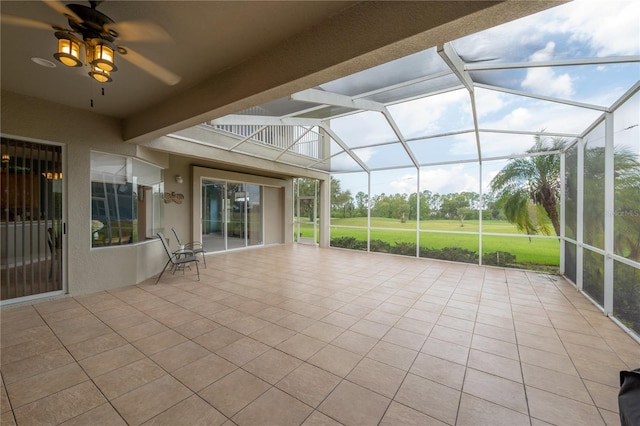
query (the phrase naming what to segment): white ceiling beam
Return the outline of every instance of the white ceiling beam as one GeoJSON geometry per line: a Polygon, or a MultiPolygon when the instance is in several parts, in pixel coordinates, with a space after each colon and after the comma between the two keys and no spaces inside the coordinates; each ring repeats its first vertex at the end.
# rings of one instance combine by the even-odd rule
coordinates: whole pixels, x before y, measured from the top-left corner
{"type": "Polygon", "coordinates": [[[348,96],[316,89],[309,89],[295,93],[289,97],[293,100],[328,105],[343,107],[348,108],[382,112],[384,105],[380,103],[362,99],[354,99],[348,96]]]}
{"type": "Polygon", "coordinates": [[[332,129],[329,125],[323,123],[321,126],[338,145],[365,171],[369,174],[370,170],[369,167],[354,153],[351,150],[332,129]]]}
{"type": "Polygon", "coordinates": [[[440,56],[467,89],[471,92],[473,92],[474,85],[473,81],[467,71],[465,71],[465,64],[455,51],[450,43],[446,43],[438,46],[437,51],[440,56]]]}
{"type": "Polygon", "coordinates": [[[275,126],[287,125],[294,126],[319,126],[322,121],[318,119],[289,117],[282,118],[269,116],[265,116],[243,115],[234,114],[209,121],[208,123],[212,125],[252,125],[275,126]]]}
{"type": "Polygon", "coordinates": [[[495,63],[491,63],[487,62],[483,63],[479,62],[474,63],[464,64],[464,70],[469,71],[493,70],[526,68],[545,67],[568,66],[597,65],[620,63],[627,63],[640,62],[640,56],[634,55],[629,56],[609,57],[596,58],[576,59],[557,60],[534,62],[495,63]]]}
{"type": "Polygon", "coordinates": [[[516,90],[504,88],[496,86],[485,84],[476,83],[476,87],[479,88],[507,93],[525,97],[543,100],[573,106],[584,108],[591,109],[604,112],[609,111],[609,108],[602,106],[591,104],[584,103],[563,99],[548,96],[538,95],[516,90]]]}
{"type": "Polygon", "coordinates": [[[419,168],[419,163],[417,159],[408,144],[397,124],[389,112],[385,107],[384,109],[383,114],[389,124],[393,130],[406,152],[409,157],[416,168],[419,168]]]}

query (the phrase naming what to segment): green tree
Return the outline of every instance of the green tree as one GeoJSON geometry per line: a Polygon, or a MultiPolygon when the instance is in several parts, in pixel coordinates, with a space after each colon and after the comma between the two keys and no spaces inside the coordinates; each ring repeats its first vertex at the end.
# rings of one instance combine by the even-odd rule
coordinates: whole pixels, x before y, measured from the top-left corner
{"type": "Polygon", "coordinates": [[[362,217],[366,217],[368,213],[368,206],[369,202],[368,199],[368,195],[361,191],[360,191],[355,195],[356,205],[356,215],[362,217]]]}
{"type": "Polygon", "coordinates": [[[560,235],[559,211],[558,206],[560,186],[560,154],[539,155],[541,153],[561,150],[566,144],[566,140],[561,138],[544,138],[536,134],[533,147],[529,149],[526,153],[537,154],[526,158],[513,159],[493,178],[490,185],[497,198],[497,205],[503,210],[507,220],[530,235],[539,233],[550,234],[549,228],[544,226],[545,218],[541,218],[537,206],[541,207],[553,226],[556,235],[560,235]]]}
{"type": "Polygon", "coordinates": [[[332,213],[341,212],[343,218],[347,217],[347,212],[351,213],[353,210],[353,204],[351,192],[349,190],[345,191],[342,191],[340,181],[336,179],[331,179],[331,207],[332,213]]]}

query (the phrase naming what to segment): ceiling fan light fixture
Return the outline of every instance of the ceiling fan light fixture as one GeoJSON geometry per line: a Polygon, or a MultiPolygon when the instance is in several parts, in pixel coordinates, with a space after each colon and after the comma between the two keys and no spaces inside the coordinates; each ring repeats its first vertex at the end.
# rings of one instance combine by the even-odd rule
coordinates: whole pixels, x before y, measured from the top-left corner
{"type": "Polygon", "coordinates": [[[63,32],[56,32],[55,35],[58,39],[58,51],[53,56],[64,65],[71,67],[78,67],[82,66],[82,62],[80,60],[80,42],[72,36],[63,32]]]}
{"type": "Polygon", "coordinates": [[[90,62],[92,66],[97,67],[103,71],[109,72],[117,71],[114,61],[114,50],[109,44],[102,40],[98,40],[92,50],[92,57],[90,62]]]}
{"type": "Polygon", "coordinates": [[[91,72],[90,70],[89,75],[97,81],[101,83],[111,82],[113,80],[112,79],[110,75],[110,71],[104,70],[97,66],[93,65],[91,67],[91,72]]]}

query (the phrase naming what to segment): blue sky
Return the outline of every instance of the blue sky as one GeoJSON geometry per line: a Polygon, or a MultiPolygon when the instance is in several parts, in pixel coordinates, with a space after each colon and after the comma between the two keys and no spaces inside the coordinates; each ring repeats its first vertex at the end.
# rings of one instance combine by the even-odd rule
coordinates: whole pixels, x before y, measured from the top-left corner
{"type": "MultiPolygon", "coordinates": [[[[633,55],[640,55],[640,1],[598,0],[572,2],[453,42],[456,52],[467,60],[493,59],[497,62],[528,62],[633,55]]],[[[640,79],[640,63],[625,64],[588,65],[475,72],[474,76],[484,81],[499,82],[514,90],[585,103],[608,107],[640,79]]],[[[601,113],[596,111],[483,89],[475,89],[479,128],[490,129],[534,131],[541,130],[573,134],[582,133],[601,113]]],[[[406,139],[472,128],[471,104],[466,89],[389,106],[389,110],[406,139]]],[[[395,136],[380,113],[367,112],[332,120],[331,127],[350,147],[396,140],[395,136]]],[[[420,175],[420,189],[443,193],[478,190],[479,172],[478,163],[433,166],[422,168],[420,175]]],[[[444,138],[409,142],[419,161],[442,162],[475,158],[477,152],[474,132],[444,138]]],[[[493,133],[481,135],[481,149],[484,158],[522,153],[533,144],[533,136],[493,133]]],[[[417,179],[414,168],[372,173],[372,193],[410,193],[415,191],[417,179]]],[[[376,146],[354,151],[373,168],[411,164],[397,146],[376,146]]],[[[354,195],[360,191],[367,192],[366,174],[336,174],[344,189],[349,189],[354,195]]],[[[632,130],[624,131],[615,141],[627,145],[640,155],[637,126],[632,130]]],[[[483,161],[483,186],[504,166],[506,161],[483,161]]],[[[637,106],[617,114],[617,119],[631,125],[638,123],[637,106]]]]}

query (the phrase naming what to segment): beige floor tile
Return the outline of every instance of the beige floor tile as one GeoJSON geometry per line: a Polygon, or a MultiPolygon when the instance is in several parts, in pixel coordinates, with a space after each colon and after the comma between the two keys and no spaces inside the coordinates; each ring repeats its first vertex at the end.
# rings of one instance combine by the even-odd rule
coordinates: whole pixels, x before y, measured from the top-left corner
{"type": "Polygon", "coordinates": [[[82,414],[106,403],[106,401],[104,397],[92,382],[88,381],[82,383],[68,388],[15,409],[14,414],[19,425],[33,425],[58,424],[82,414]]]}
{"type": "MultiPolygon", "coordinates": [[[[0,413],[4,413],[9,412],[12,408],[9,401],[6,389],[4,385],[4,383],[0,382],[0,413]]],[[[9,415],[12,416],[12,414],[9,415]]]]}
{"type": "Polygon", "coordinates": [[[320,320],[320,321],[330,324],[346,329],[350,327],[357,322],[360,318],[358,317],[339,312],[333,312],[320,320]]]}
{"type": "Polygon", "coordinates": [[[438,325],[451,328],[462,331],[469,332],[473,332],[475,324],[474,320],[463,319],[447,315],[443,311],[443,314],[438,319],[436,323],[438,325]]]}
{"type": "Polygon", "coordinates": [[[308,327],[301,331],[302,334],[309,336],[328,343],[337,337],[346,330],[344,328],[340,327],[319,321],[312,324],[308,327]]]}
{"type": "Polygon", "coordinates": [[[530,421],[529,416],[523,414],[474,396],[463,393],[460,401],[460,405],[456,425],[464,426],[490,425],[495,426],[525,426],[530,425],[530,421]]]}
{"type": "Polygon", "coordinates": [[[271,388],[242,410],[231,419],[240,426],[274,426],[299,425],[306,419],[313,410],[311,407],[290,396],[276,388],[271,388]]]}
{"type": "Polygon", "coordinates": [[[316,410],[304,421],[301,426],[341,426],[341,424],[322,413],[316,410]]]}
{"type": "Polygon", "coordinates": [[[276,322],[277,324],[284,327],[295,331],[300,332],[315,322],[313,318],[306,317],[296,313],[292,313],[276,322]]]}
{"type": "Polygon", "coordinates": [[[178,425],[201,426],[215,426],[223,424],[227,419],[225,416],[197,395],[193,395],[144,423],[145,426],[174,426],[178,425]]]}
{"type": "Polygon", "coordinates": [[[593,400],[598,408],[617,413],[619,410],[618,397],[619,387],[613,387],[596,382],[585,380],[584,383],[593,400]]]}
{"type": "Polygon", "coordinates": [[[119,334],[128,341],[132,342],[146,338],[169,330],[168,327],[155,320],[151,320],[142,324],[137,325],[124,329],[118,331],[118,335],[119,334]]]}
{"type": "Polygon", "coordinates": [[[313,407],[317,407],[338,384],[341,380],[339,377],[326,371],[307,363],[303,363],[297,368],[277,383],[276,387],[313,407]]]}
{"type": "Polygon", "coordinates": [[[525,384],[529,386],[579,401],[590,404],[592,400],[582,380],[576,375],[562,373],[557,371],[523,363],[522,368],[525,384]]]}
{"type": "Polygon", "coordinates": [[[350,328],[351,332],[352,331],[372,337],[378,339],[382,338],[389,330],[391,327],[387,325],[365,319],[361,319],[350,328]]]}
{"type": "Polygon", "coordinates": [[[527,402],[523,384],[506,379],[480,371],[469,368],[466,373],[464,381],[463,392],[524,414],[528,414],[527,402]]]}
{"type": "Polygon", "coordinates": [[[459,345],[469,347],[471,343],[472,336],[472,332],[463,331],[443,326],[436,324],[433,329],[429,336],[429,337],[438,339],[459,345]]]}
{"type": "Polygon", "coordinates": [[[518,361],[473,349],[471,349],[469,354],[468,367],[511,380],[517,382],[522,383],[522,377],[521,366],[518,361]]]}
{"type": "Polygon", "coordinates": [[[308,362],[326,370],[341,377],[345,377],[361,359],[362,356],[336,346],[331,345],[327,345],[310,358],[309,357],[308,362]]]}
{"type": "Polygon", "coordinates": [[[400,388],[394,400],[398,402],[446,423],[454,424],[458,407],[458,402],[460,398],[460,391],[451,388],[409,373],[400,388]]]}
{"type": "Polygon", "coordinates": [[[178,326],[174,327],[174,330],[181,334],[189,339],[192,339],[196,337],[211,331],[221,326],[220,325],[206,318],[202,318],[193,321],[182,324],[178,326]]]}
{"type": "Polygon", "coordinates": [[[93,378],[94,382],[108,399],[112,400],[139,387],[155,380],[166,374],[164,370],[148,358],[143,359],[109,372],[103,375],[93,378]]]}
{"type": "Polygon", "coordinates": [[[426,354],[419,353],[409,372],[414,374],[447,386],[457,389],[462,389],[466,369],[464,366],[447,360],[426,354]]]}
{"type": "MultiPolygon", "coordinates": [[[[25,339],[15,344],[2,346],[2,356],[0,360],[1,365],[12,363],[32,357],[41,354],[63,348],[63,345],[48,327],[42,327],[38,333],[33,333],[31,328],[25,332],[29,335],[25,339]]],[[[3,330],[0,334],[4,335],[6,327],[3,323],[3,330]]],[[[18,334],[22,331],[18,331],[13,334],[18,334]]]]}
{"type": "Polygon", "coordinates": [[[228,417],[233,416],[266,391],[271,387],[268,383],[249,373],[241,369],[237,369],[201,391],[198,394],[216,409],[228,417]]]}
{"type": "Polygon", "coordinates": [[[114,333],[110,333],[67,346],[68,351],[72,354],[75,359],[79,360],[113,349],[126,344],[128,342],[118,334],[114,333]]]}
{"type": "Polygon", "coordinates": [[[144,358],[144,354],[131,345],[127,344],[119,347],[85,359],[78,362],[90,377],[95,377],[129,364],[138,360],[144,358]]]}
{"type": "Polygon", "coordinates": [[[338,421],[346,426],[357,425],[370,425],[377,424],[384,414],[391,400],[378,394],[348,381],[342,381],[318,408],[318,410],[338,421]]]}
{"type": "Polygon", "coordinates": [[[568,354],[558,354],[532,348],[525,346],[519,346],[519,353],[522,363],[533,365],[566,374],[578,376],[578,373],[568,354]]]}
{"type": "Polygon", "coordinates": [[[262,354],[270,349],[270,347],[258,341],[248,337],[245,337],[234,342],[221,349],[217,350],[215,353],[238,366],[241,366],[262,354]]]}
{"type": "Polygon", "coordinates": [[[467,364],[470,348],[441,340],[435,338],[429,337],[426,341],[421,350],[421,352],[427,354],[463,365],[467,364]]]}
{"type": "Polygon", "coordinates": [[[297,334],[283,342],[276,347],[278,349],[302,360],[306,360],[319,351],[326,343],[317,339],[301,334],[297,334]]]}
{"type": "Polygon", "coordinates": [[[379,424],[381,426],[396,426],[400,425],[407,426],[443,426],[447,424],[432,417],[426,415],[418,411],[396,402],[392,401],[384,416],[379,424]]]}
{"type": "Polygon", "coordinates": [[[22,360],[7,364],[2,366],[2,377],[5,384],[10,384],[23,379],[56,369],[74,362],[74,360],[67,350],[61,348],[49,352],[45,352],[22,360]]]}
{"type": "Polygon", "coordinates": [[[331,342],[332,345],[340,347],[360,355],[364,355],[370,351],[374,347],[378,340],[369,336],[357,333],[350,330],[347,330],[331,342]]]}
{"type": "Polygon", "coordinates": [[[418,353],[417,351],[402,347],[388,342],[381,341],[374,346],[374,347],[367,355],[367,357],[401,369],[406,371],[410,368],[418,353]]]}
{"type": "Polygon", "coordinates": [[[359,363],[349,374],[346,378],[350,381],[389,398],[393,398],[401,384],[406,374],[406,371],[396,368],[368,358],[364,358],[359,363]]]}
{"type": "Polygon", "coordinates": [[[419,351],[423,344],[426,339],[426,335],[416,333],[398,328],[392,327],[382,339],[384,341],[398,345],[412,350],[419,351]]]}
{"type": "Polygon", "coordinates": [[[210,332],[206,333],[195,338],[192,340],[210,351],[214,352],[225,347],[234,342],[243,338],[243,335],[226,327],[219,327],[210,332]]]}
{"type": "Polygon", "coordinates": [[[71,363],[53,370],[48,371],[7,385],[7,392],[14,410],[22,406],[88,380],[90,379],[76,363],[71,363]]]}
{"type": "Polygon", "coordinates": [[[259,318],[245,315],[244,317],[235,321],[228,323],[227,327],[240,333],[245,335],[249,335],[265,327],[270,324],[269,322],[259,318]]]}
{"type": "Polygon", "coordinates": [[[222,358],[215,354],[211,354],[176,370],[171,374],[192,390],[198,392],[236,369],[237,366],[222,358]]]}
{"type": "Polygon", "coordinates": [[[103,425],[116,426],[127,426],[127,424],[117,412],[112,405],[107,403],[108,404],[103,404],[69,420],[62,423],[62,425],[67,426],[103,425]]]}
{"type": "Polygon", "coordinates": [[[172,330],[168,330],[139,340],[131,343],[143,353],[148,356],[152,355],[187,341],[185,337],[178,333],[172,330]]]}
{"type": "Polygon", "coordinates": [[[607,411],[609,410],[599,409],[600,413],[603,418],[606,425],[609,426],[617,426],[621,424],[620,416],[619,413],[615,412],[607,411]]]}
{"type": "Polygon", "coordinates": [[[152,418],[191,396],[193,393],[174,378],[169,375],[165,375],[132,391],[118,397],[111,402],[129,425],[138,425],[152,418]]]}
{"type": "Polygon", "coordinates": [[[276,383],[300,365],[302,361],[276,349],[271,349],[244,365],[243,369],[272,384],[276,383]]]}
{"type": "Polygon", "coordinates": [[[499,340],[506,342],[512,343],[516,343],[515,332],[512,330],[481,323],[476,323],[474,330],[474,334],[499,340]]]}
{"type": "Polygon", "coordinates": [[[471,348],[496,355],[515,360],[519,360],[518,348],[516,344],[488,337],[478,335],[474,335],[471,344],[471,348]]]}
{"type": "Polygon", "coordinates": [[[549,423],[556,424],[595,425],[602,425],[603,421],[596,407],[558,395],[527,386],[526,390],[529,406],[531,416],[549,423]]]}
{"type": "Polygon", "coordinates": [[[274,347],[296,334],[297,333],[293,330],[274,324],[270,324],[265,327],[250,334],[249,337],[259,341],[270,346],[274,347]]]}
{"type": "Polygon", "coordinates": [[[172,372],[199,359],[209,355],[211,352],[192,341],[186,341],[170,348],[154,354],[150,358],[168,372],[172,372]]]}

